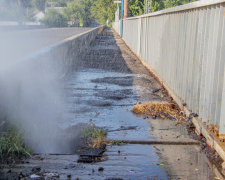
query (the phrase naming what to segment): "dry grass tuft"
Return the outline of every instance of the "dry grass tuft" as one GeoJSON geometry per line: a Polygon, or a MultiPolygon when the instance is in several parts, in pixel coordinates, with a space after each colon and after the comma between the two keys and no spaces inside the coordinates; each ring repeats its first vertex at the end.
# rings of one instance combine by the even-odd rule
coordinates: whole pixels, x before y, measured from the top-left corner
{"type": "Polygon", "coordinates": [[[157,117],[164,119],[176,119],[180,120],[185,119],[185,115],[176,104],[172,103],[164,103],[152,102],[148,102],[150,103],[142,104],[138,104],[134,105],[133,109],[131,111],[136,114],[140,115],[144,115],[151,116],[156,118],[157,117]]]}

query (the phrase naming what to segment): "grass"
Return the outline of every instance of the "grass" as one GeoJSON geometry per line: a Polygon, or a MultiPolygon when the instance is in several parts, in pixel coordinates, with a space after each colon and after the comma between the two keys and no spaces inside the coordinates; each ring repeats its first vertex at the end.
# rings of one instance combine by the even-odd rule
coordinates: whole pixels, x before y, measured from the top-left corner
{"type": "Polygon", "coordinates": [[[111,145],[116,145],[119,146],[127,144],[122,141],[108,141],[108,144],[111,145]]]}
{"type": "Polygon", "coordinates": [[[14,128],[10,128],[12,129],[8,129],[5,131],[0,133],[0,162],[5,163],[5,162],[9,163],[13,163],[15,162],[23,157],[31,157],[32,151],[27,147],[23,144],[23,137],[21,133],[17,133],[19,132],[14,128]]]}
{"type": "Polygon", "coordinates": [[[136,114],[141,115],[147,115],[155,117],[159,117],[163,119],[182,119],[180,120],[185,119],[185,115],[184,114],[176,104],[172,103],[166,103],[148,102],[150,103],[142,104],[136,104],[131,111],[136,114]]]}
{"type": "Polygon", "coordinates": [[[95,127],[96,126],[89,126],[84,129],[83,136],[85,140],[89,147],[97,148],[102,147],[102,145],[106,144],[106,131],[104,129],[95,127]]]}

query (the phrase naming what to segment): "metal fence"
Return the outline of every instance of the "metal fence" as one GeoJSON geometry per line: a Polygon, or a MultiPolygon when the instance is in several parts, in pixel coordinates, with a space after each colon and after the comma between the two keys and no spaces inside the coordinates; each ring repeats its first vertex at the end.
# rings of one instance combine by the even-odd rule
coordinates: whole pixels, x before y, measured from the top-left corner
{"type": "MultiPolygon", "coordinates": [[[[198,114],[202,121],[208,124],[218,125],[220,135],[225,135],[225,76],[224,72],[225,64],[225,0],[206,0],[204,1],[199,1],[185,5],[171,8],[142,16],[129,18],[123,20],[123,39],[127,44],[160,79],[164,84],[176,94],[182,101],[186,103],[188,108],[193,112],[198,114]]],[[[113,26],[116,31],[118,31],[119,22],[115,22],[113,26]]]]}

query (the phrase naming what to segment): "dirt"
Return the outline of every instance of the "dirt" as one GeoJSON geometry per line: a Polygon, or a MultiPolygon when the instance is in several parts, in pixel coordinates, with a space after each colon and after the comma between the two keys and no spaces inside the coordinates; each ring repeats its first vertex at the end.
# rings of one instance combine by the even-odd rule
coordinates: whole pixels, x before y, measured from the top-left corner
{"type": "Polygon", "coordinates": [[[221,179],[225,179],[225,171],[222,166],[223,161],[224,162],[217,152],[207,144],[205,137],[204,137],[200,135],[200,136],[196,134],[194,126],[191,120],[192,116],[192,113],[187,120],[185,124],[189,134],[192,138],[198,140],[200,143],[201,149],[203,153],[207,156],[210,165],[215,167],[216,171],[218,171],[217,173],[220,178],[221,179]]]}

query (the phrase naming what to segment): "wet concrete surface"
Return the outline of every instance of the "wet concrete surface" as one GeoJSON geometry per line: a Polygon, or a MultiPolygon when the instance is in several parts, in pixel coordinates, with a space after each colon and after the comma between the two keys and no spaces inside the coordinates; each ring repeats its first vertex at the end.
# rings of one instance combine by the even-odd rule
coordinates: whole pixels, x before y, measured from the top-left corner
{"type": "MultiPolygon", "coordinates": [[[[70,113],[67,114],[71,124],[75,124],[79,122],[86,123],[92,123],[96,125],[104,128],[108,130],[114,130],[119,128],[122,126],[137,126],[138,131],[136,130],[128,130],[134,133],[127,133],[127,131],[116,131],[108,133],[108,138],[119,139],[147,139],[152,138],[149,132],[149,125],[147,121],[139,121],[143,118],[138,118],[129,111],[138,100],[138,96],[135,89],[133,86],[134,85],[126,86],[110,83],[96,83],[92,82],[102,76],[102,80],[104,77],[112,79],[114,76],[117,80],[119,75],[125,78],[130,74],[115,72],[111,72],[95,69],[88,69],[81,72],[75,72],[71,79],[73,80],[68,82],[68,90],[70,95],[68,99],[68,108],[70,113]]],[[[68,122],[62,122],[65,127],[68,125],[68,122]]]]}
{"type": "MultiPolygon", "coordinates": [[[[130,112],[133,105],[139,102],[143,103],[151,101],[170,102],[171,99],[158,81],[154,77],[141,63],[117,35],[107,28],[102,34],[98,35],[88,51],[80,57],[76,64],[75,70],[67,79],[65,83],[66,115],[66,121],[58,122],[61,127],[66,128],[79,123],[90,123],[108,130],[107,138],[117,140],[145,140],[192,141],[185,127],[181,124],[177,125],[175,121],[139,117],[130,112]]],[[[201,151],[200,146],[194,145],[152,145],[130,144],[123,144],[119,145],[107,145],[105,154],[105,161],[91,164],[87,164],[77,163],[78,155],[43,155],[35,156],[26,163],[15,166],[14,171],[22,172],[21,170],[32,168],[36,166],[41,168],[42,174],[49,173],[56,173],[58,179],[114,179],[197,179],[201,180],[214,179],[214,175],[205,155],[201,151]]]]}
{"type": "MultiPolygon", "coordinates": [[[[91,164],[85,164],[77,163],[78,156],[74,155],[69,156],[67,155],[59,155],[37,156],[33,158],[30,162],[22,166],[27,169],[31,169],[35,167],[41,167],[40,171],[42,174],[53,173],[57,174],[61,179],[68,179],[67,176],[71,175],[72,180],[77,178],[82,179],[108,179],[112,178],[131,179],[168,179],[163,167],[163,163],[159,160],[152,146],[142,145],[124,145],[122,146],[108,146],[105,155],[107,160],[99,163],[91,164]],[[104,171],[98,171],[102,167],[104,171]]],[[[21,171],[19,167],[18,172],[21,171]]]]}

